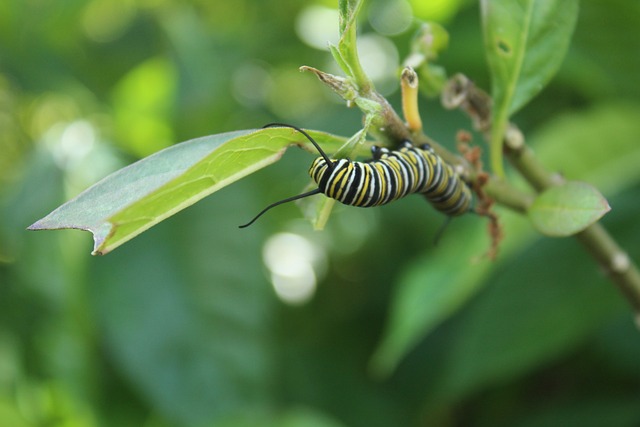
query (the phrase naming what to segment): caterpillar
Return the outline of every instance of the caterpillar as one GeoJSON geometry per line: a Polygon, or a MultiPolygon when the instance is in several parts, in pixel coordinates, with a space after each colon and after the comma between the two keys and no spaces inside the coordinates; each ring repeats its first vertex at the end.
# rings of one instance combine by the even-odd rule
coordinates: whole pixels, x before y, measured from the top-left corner
{"type": "Polygon", "coordinates": [[[273,123],[264,127],[276,126],[292,128],[304,135],[314,146],[320,154],[310,166],[309,174],[319,187],[308,192],[281,200],[266,207],[248,223],[240,226],[242,228],[248,227],[267,211],[278,205],[321,193],[346,205],[361,207],[380,206],[414,193],[422,193],[436,209],[451,217],[461,215],[469,211],[472,199],[471,190],[456,172],[435,153],[430,145],[414,146],[408,141],[404,141],[398,151],[376,146],[372,146],[372,159],[366,162],[359,162],[346,159],[330,159],[313,138],[305,131],[292,125],[273,123]]]}

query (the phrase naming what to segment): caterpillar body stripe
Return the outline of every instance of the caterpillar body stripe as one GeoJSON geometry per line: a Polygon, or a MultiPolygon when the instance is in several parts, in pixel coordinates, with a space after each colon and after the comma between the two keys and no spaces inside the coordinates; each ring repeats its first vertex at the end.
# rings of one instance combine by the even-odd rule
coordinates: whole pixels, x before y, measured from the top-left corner
{"type": "Polygon", "coordinates": [[[361,207],[370,207],[383,205],[415,193],[423,194],[435,208],[449,216],[459,216],[469,211],[472,200],[471,190],[455,171],[437,155],[429,145],[415,147],[408,141],[404,141],[400,149],[392,150],[376,146],[372,147],[372,159],[367,162],[359,162],[346,159],[330,159],[313,139],[303,130],[290,125],[274,123],[266,126],[277,126],[290,127],[300,132],[314,145],[321,155],[310,165],[309,174],[318,185],[317,189],[273,203],[264,209],[252,220],[240,228],[247,227],[268,210],[280,204],[321,193],[346,205],[361,207]]]}
{"type": "Polygon", "coordinates": [[[316,158],[309,169],[309,175],[316,182],[321,193],[346,205],[362,207],[380,206],[414,193],[421,193],[431,202],[436,209],[450,216],[460,215],[468,211],[472,199],[470,190],[450,166],[437,156],[429,146],[415,147],[406,140],[400,149],[393,151],[376,146],[372,147],[373,159],[369,162],[356,162],[345,159],[333,160],[329,165],[323,157],[316,158]]]}

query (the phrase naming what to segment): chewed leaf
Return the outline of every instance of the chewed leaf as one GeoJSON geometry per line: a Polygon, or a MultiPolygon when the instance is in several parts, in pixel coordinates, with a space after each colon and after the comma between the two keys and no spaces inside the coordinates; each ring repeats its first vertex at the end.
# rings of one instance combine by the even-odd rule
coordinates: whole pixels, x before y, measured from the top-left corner
{"type": "Polygon", "coordinates": [[[570,0],[552,2],[541,0],[483,0],[481,4],[485,47],[488,62],[492,77],[492,90],[497,109],[505,108],[510,116],[514,114],[544,87],[560,66],[568,48],[578,15],[578,0],[570,0]]]}
{"type": "Polygon", "coordinates": [[[610,210],[609,204],[599,191],[590,185],[582,182],[571,181],[561,186],[551,188],[545,191],[538,196],[528,211],[529,217],[535,228],[543,234],[554,237],[563,237],[575,234],[597,221],[610,210]]]}
{"type": "Polygon", "coordinates": [[[493,172],[500,176],[504,175],[502,161],[502,145],[509,118],[526,104],[543,89],[559,68],[568,48],[578,14],[578,0],[553,1],[539,0],[481,0],[481,4],[484,45],[487,61],[491,75],[493,107],[492,111],[491,164],[493,172]]]}
{"type": "MultiPolygon", "coordinates": [[[[229,184],[279,160],[287,147],[295,144],[309,145],[307,140],[299,133],[291,129],[270,128],[259,130],[244,130],[202,137],[174,145],[115,172],[30,226],[29,230],[62,229],[72,228],[90,231],[94,238],[94,254],[105,254],[163,220],[229,184]]],[[[322,133],[312,132],[313,136],[332,153],[345,139],[322,133]]]]}

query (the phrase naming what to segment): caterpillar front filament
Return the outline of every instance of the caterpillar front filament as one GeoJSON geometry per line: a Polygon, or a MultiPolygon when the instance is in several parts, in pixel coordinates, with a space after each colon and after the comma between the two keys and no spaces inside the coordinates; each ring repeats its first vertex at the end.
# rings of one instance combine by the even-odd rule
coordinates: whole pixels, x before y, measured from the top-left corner
{"type": "Polygon", "coordinates": [[[292,128],[303,134],[316,148],[321,156],[315,159],[309,170],[310,177],[319,185],[317,189],[273,203],[265,208],[249,222],[239,227],[243,228],[250,225],[269,209],[284,203],[321,193],[346,205],[362,207],[380,206],[414,193],[422,193],[436,209],[450,216],[456,216],[466,213],[470,208],[472,198],[471,191],[449,164],[445,163],[428,144],[417,148],[408,141],[404,141],[400,149],[392,150],[376,146],[372,147],[373,158],[367,162],[358,162],[345,159],[330,159],[322,150],[314,139],[303,130],[291,125],[274,123],[264,127],[279,126],[292,128]]]}

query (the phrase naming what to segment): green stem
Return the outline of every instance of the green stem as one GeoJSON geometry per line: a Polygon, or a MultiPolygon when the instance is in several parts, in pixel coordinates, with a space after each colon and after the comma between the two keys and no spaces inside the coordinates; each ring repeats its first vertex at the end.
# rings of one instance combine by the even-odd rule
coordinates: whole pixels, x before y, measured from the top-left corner
{"type": "Polygon", "coordinates": [[[524,145],[517,150],[507,149],[507,156],[510,162],[521,174],[530,185],[538,192],[542,191],[553,186],[562,184],[564,180],[561,175],[550,173],[538,160],[530,146],[524,145]]]}
{"type": "Polygon", "coordinates": [[[504,180],[496,178],[491,178],[483,188],[487,195],[491,197],[495,202],[516,212],[525,214],[534,199],[531,195],[527,195],[504,180]]]}
{"type": "Polygon", "coordinates": [[[342,0],[340,3],[340,19],[341,37],[338,46],[340,57],[337,62],[342,65],[344,72],[353,79],[362,94],[366,94],[375,90],[372,82],[368,76],[364,71],[359,60],[357,45],[357,17],[363,4],[363,0],[342,0]]]}
{"type": "Polygon", "coordinates": [[[611,280],[617,285],[619,289],[633,307],[636,313],[637,322],[640,322],[640,272],[628,255],[617,243],[604,228],[601,224],[595,223],[575,236],[604,269],[611,280]]]}
{"type": "Polygon", "coordinates": [[[503,162],[503,153],[502,149],[503,143],[503,137],[507,124],[504,116],[501,115],[495,118],[498,120],[494,127],[495,131],[491,133],[490,148],[491,146],[490,154],[491,170],[493,174],[501,179],[505,177],[503,162]]]}

